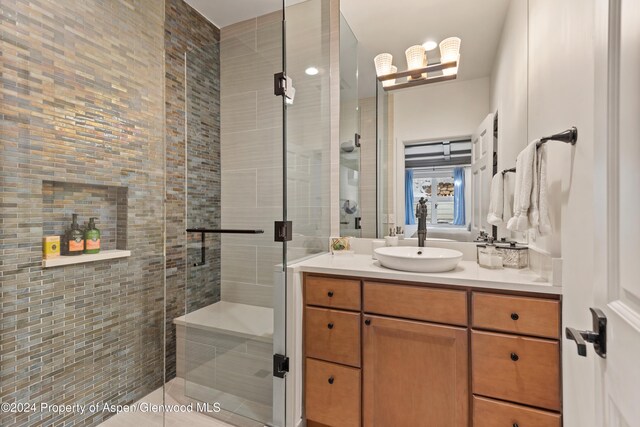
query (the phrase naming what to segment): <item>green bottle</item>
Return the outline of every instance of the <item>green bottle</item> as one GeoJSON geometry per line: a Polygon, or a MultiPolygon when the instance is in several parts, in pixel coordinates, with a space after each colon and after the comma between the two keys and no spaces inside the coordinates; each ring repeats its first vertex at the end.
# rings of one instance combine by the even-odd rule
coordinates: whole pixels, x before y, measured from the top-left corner
{"type": "Polygon", "coordinates": [[[96,218],[90,218],[88,226],[84,234],[85,245],[84,254],[96,254],[100,252],[100,230],[96,228],[95,221],[96,218]]]}
{"type": "Polygon", "coordinates": [[[67,246],[67,255],[74,256],[83,254],[84,246],[84,233],[80,228],[77,221],[78,214],[72,214],[72,221],[71,228],[67,232],[66,238],[67,246]]]}

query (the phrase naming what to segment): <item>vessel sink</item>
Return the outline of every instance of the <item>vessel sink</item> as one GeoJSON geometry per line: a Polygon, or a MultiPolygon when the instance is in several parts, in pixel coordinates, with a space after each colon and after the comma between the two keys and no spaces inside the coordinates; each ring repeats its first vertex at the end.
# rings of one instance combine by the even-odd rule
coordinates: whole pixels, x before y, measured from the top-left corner
{"type": "Polygon", "coordinates": [[[376,256],[382,266],[392,269],[411,272],[424,272],[432,273],[449,271],[455,269],[458,264],[462,259],[463,255],[460,251],[442,248],[425,247],[421,248],[417,247],[384,247],[375,249],[376,256]]]}

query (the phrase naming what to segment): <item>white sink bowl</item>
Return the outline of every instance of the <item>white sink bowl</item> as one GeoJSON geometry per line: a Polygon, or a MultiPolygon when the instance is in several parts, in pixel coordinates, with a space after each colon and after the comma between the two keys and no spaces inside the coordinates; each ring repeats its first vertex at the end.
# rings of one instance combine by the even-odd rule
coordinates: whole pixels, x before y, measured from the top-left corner
{"type": "Polygon", "coordinates": [[[382,266],[392,269],[397,270],[413,272],[423,272],[427,273],[444,272],[455,269],[458,264],[462,259],[463,255],[460,251],[450,249],[427,247],[384,247],[375,249],[375,254],[382,266]]]}

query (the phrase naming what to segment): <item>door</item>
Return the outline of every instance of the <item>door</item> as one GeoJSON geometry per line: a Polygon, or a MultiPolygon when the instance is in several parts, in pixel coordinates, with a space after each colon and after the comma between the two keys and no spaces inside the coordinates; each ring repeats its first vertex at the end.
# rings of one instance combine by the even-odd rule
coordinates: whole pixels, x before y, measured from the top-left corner
{"type": "Polygon", "coordinates": [[[469,400],[468,379],[468,338],[466,329],[412,321],[365,315],[363,329],[363,422],[365,427],[423,426],[436,427],[468,427],[469,400]]]}
{"type": "Polygon", "coordinates": [[[637,259],[640,252],[640,227],[637,222],[637,211],[640,207],[638,192],[640,185],[640,123],[637,119],[640,115],[640,6],[636,0],[596,0],[596,102],[594,194],[602,194],[594,203],[595,237],[593,295],[583,299],[588,305],[575,303],[582,298],[564,299],[564,318],[566,326],[592,329],[590,324],[576,325],[580,312],[587,314],[590,306],[601,309],[607,318],[606,341],[606,358],[597,357],[592,346],[587,346],[587,360],[578,356],[574,343],[565,340],[565,369],[571,377],[569,383],[565,374],[565,408],[579,413],[566,414],[565,419],[580,420],[580,425],[587,427],[640,427],[640,362],[640,264],[637,259]],[[592,398],[594,403],[595,417],[588,410],[592,398]]]}
{"type": "Polygon", "coordinates": [[[490,113],[481,123],[472,137],[472,162],[471,171],[472,175],[471,208],[471,232],[474,237],[478,235],[480,231],[490,231],[490,226],[487,221],[487,215],[489,211],[490,193],[490,185],[493,175],[494,137],[493,138],[494,115],[490,113]]]}
{"type": "Polygon", "coordinates": [[[269,0],[251,17],[251,10],[246,11],[246,19],[238,21],[220,11],[219,21],[229,22],[220,29],[219,43],[187,50],[184,57],[186,78],[184,84],[186,126],[185,157],[186,200],[184,210],[188,246],[184,280],[185,315],[172,320],[176,328],[177,378],[170,390],[194,403],[199,410],[205,402],[213,410],[205,411],[209,415],[239,425],[254,424],[276,426],[285,425],[286,288],[285,275],[287,248],[277,224],[286,221],[286,141],[285,122],[287,97],[274,93],[274,75],[284,72],[283,0],[269,0]]]}
{"type": "Polygon", "coordinates": [[[595,181],[603,187],[606,197],[596,207],[597,229],[602,235],[596,241],[596,276],[594,304],[605,312],[608,320],[607,333],[607,360],[597,359],[595,364],[597,425],[610,427],[629,427],[640,426],[640,362],[640,264],[637,259],[640,252],[640,226],[636,220],[640,203],[638,192],[640,185],[640,105],[640,5],[636,0],[602,0],[600,6],[607,6],[608,13],[596,12],[596,16],[609,16],[609,26],[606,38],[609,46],[609,58],[607,82],[608,108],[603,128],[606,151],[595,153],[597,171],[602,173],[595,181]]]}

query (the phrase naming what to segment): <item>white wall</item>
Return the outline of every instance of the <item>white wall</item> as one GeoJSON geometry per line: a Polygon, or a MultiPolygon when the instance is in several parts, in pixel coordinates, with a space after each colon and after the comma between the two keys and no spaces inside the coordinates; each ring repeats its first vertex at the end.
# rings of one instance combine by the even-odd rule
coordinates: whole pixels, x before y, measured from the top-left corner
{"type": "Polygon", "coordinates": [[[404,144],[409,141],[434,139],[461,136],[470,136],[490,111],[490,79],[486,77],[478,79],[457,81],[431,85],[426,85],[410,89],[394,92],[394,119],[396,156],[395,177],[396,220],[398,224],[403,224],[405,216],[404,202],[404,144]]]}
{"type": "Polygon", "coordinates": [[[394,92],[394,113],[395,137],[397,142],[425,139],[434,139],[455,136],[470,136],[479,124],[489,112],[490,106],[489,102],[490,84],[489,77],[480,79],[456,81],[418,87],[394,92]]]}
{"type": "Polygon", "coordinates": [[[491,111],[499,114],[498,157],[498,170],[514,167],[517,154],[528,144],[527,125],[527,77],[528,73],[527,22],[527,1],[512,1],[509,8],[491,77],[491,111]]]}
{"type": "MultiPolygon", "coordinates": [[[[588,308],[592,302],[593,295],[594,205],[592,200],[594,164],[594,67],[596,59],[594,53],[594,0],[530,0],[529,75],[529,137],[533,138],[561,131],[575,124],[579,132],[578,142],[574,147],[558,142],[547,142],[550,205],[553,234],[549,237],[532,239],[530,245],[563,259],[563,324],[582,328],[592,325],[588,308]]],[[[592,426],[594,417],[594,377],[584,374],[594,372],[591,366],[597,358],[590,349],[588,358],[577,357],[574,343],[565,340],[563,356],[564,410],[564,426],[592,426]]]]}
{"type": "MultiPolygon", "coordinates": [[[[529,139],[527,130],[528,104],[527,100],[528,82],[528,37],[527,30],[528,12],[527,1],[511,1],[503,29],[499,46],[491,76],[491,111],[498,114],[498,171],[513,167],[517,156],[521,150],[525,148],[529,139]]],[[[508,183],[513,193],[515,174],[506,175],[508,183]]],[[[509,233],[505,227],[498,227],[499,236],[504,236],[509,233]]],[[[525,237],[521,235],[512,237],[520,238],[525,237]]]]}

